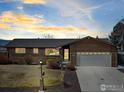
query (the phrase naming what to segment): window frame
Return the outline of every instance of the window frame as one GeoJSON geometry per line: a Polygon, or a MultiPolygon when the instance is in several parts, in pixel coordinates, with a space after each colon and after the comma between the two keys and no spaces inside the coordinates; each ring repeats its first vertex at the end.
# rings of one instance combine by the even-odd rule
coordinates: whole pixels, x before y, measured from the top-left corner
{"type": "Polygon", "coordinates": [[[60,56],[60,50],[57,48],[45,48],[45,56],[60,56]],[[59,53],[57,54],[53,54],[51,55],[46,53],[47,49],[54,49],[58,50],[59,53]]]}
{"type": "Polygon", "coordinates": [[[26,48],[15,48],[15,53],[18,54],[25,54],[26,52],[26,48]],[[20,51],[22,50],[16,50],[18,49],[23,49],[23,52],[20,51]]]}
{"type": "Polygon", "coordinates": [[[39,48],[33,48],[33,54],[39,54],[39,48]],[[37,53],[36,51],[37,49],[37,53]],[[35,49],[36,49],[36,50],[35,51],[35,49]]]}
{"type": "Polygon", "coordinates": [[[64,60],[69,60],[69,49],[64,49],[64,60]],[[67,55],[67,58],[65,58],[65,55],[67,55]],[[65,51],[66,50],[68,51],[65,51]],[[65,53],[66,52],[68,53],[65,53]]]}

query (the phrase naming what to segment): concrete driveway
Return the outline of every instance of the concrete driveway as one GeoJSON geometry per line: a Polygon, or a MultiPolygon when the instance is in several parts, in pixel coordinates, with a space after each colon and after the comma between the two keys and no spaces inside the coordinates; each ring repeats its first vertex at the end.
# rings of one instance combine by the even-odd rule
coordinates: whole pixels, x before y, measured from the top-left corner
{"type": "Polygon", "coordinates": [[[95,92],[100,91],[98,92],[103,91],[124,91],[124,73],[121,72],[116,69],[118,68],[106,67],[96,67],[93,66],[89,67],[77,67],[77,76],[80,84],[81,90],[82,91],[90,91],[88,92],[92,91],[95,92]]]}

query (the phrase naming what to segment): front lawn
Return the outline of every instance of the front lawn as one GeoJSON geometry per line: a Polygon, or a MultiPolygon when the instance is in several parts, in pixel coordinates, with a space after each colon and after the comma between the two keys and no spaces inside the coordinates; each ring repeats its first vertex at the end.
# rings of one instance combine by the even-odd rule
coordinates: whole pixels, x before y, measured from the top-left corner
{"type": "MultiPolygon", "coordinates": [[[[0,87],[11,87],[13,88],[18,87],[39,87],[40,85],[40,66],[38,65],[0,65],[0,87]]],[[[47,69],[44,65],[43,69],[45,73],[44,80],[45,82],[45,86],[48,87],[57,85],[61,83],[62,83],[64,76],[64,72],[60,70],[47,69]]]]}

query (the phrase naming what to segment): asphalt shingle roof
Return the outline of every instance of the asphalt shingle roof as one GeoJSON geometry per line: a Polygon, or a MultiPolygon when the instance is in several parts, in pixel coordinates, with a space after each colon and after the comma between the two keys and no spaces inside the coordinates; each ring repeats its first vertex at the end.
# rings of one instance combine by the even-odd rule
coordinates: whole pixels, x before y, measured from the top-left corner
{"type": "Polygon", "coordinates": [[[14,40],[10,42],[10,43],[5,46],[8,47],[52,47],[50,48],[55,47],[60,47],[68,44],[74,42],[78,40],[79,39],[14,39],[14,40]]]}
{"type": "MultiPolygon", "coordinates": [[[[35,49],[35,47],[38,48],[55,48],[67,45],[80,40],[82,39],[14,39],[14,40],[10,42],[5,46],[8,47],[22,47],[29,48],[27,47],[32,48],[34,47],[35,49]]],[[[108,40],[110,39],[104,38],[99,38],[100,40],[109,44],[113,44],[108,40]]],[[[81,38],[83,39],[87,38],[86,36],[85,38],[81,38]]]]}

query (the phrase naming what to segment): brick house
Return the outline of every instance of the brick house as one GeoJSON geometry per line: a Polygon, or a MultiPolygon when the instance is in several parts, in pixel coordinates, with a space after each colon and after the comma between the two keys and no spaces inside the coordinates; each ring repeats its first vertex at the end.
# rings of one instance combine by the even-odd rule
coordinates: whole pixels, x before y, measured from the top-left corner
{"type": "Polygon", "coordinates": [[[33,61],[39,63],[39,60],[43,60],[45,63],[47,59],[51,58],[55,58],[64,60],[68,60],[73,64],[81,66],[106,66],[108,67],[113,66],[113,67],[117,66],[117,51],[116,47],[109,42],[108,41],[107,39],[94,38],[89,36],[86,37],[81,39],[15,39],[8,44],[7,43],[8,54],[9,60],[14,61],[18,61],[23,62],[26,55],[31,55],[31,56],[33,59],[33,61]]]}

